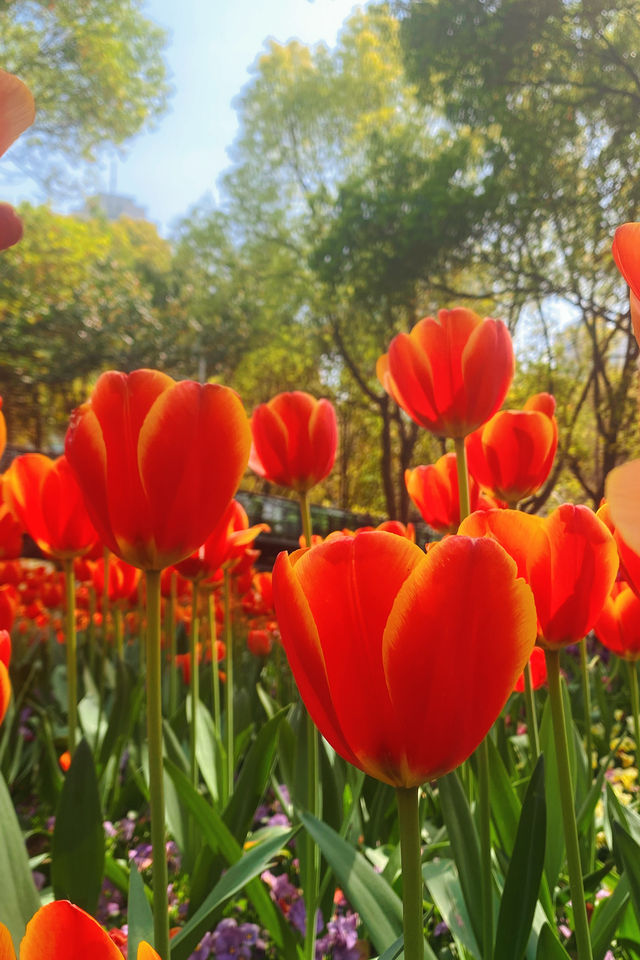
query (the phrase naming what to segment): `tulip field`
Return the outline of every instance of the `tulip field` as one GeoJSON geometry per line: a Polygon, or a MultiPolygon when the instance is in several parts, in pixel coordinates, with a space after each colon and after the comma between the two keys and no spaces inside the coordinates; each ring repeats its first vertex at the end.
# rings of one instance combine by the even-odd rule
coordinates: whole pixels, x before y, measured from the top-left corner
{"type": "MultiPolygon", "coordinates": [[[[442,441],[443,457],[405,472],[406,490],[434,538],[419,546],[413,526],[391,517],[377,526],[319,536],[310,519],[315,487],[333,470],[340,441],[334,406],[301,390],[281,392],[249,413],[231,386],[175,379],[160,370],[104,371],[69,419],[63,455],[54,460],[37,451],[15,455],[0,479],[0,960],[158,960],[396,960],[609,960],[640,957],[639,660],[640,656],[640,460],[613,469],[599,510],[564,501],[538,515],[523,508],[552,471],[558,440],[554,396],[538,392],[519,410],[508,406],[517,364],[506,323],[459,306],[440,311],[393,338],[377,365],[377,378],[403,414],[442,441]],[[259,538],[269,526],[252,522],[235,495],[249,473],[275,486],[300,506],[300,548],[279,554],[271,571],[260,563],[259,538]]],[[[630,290],[631,317],[640,335],[640,223],[627,223],[616,230],[612,254],[630,290]]],[[[13,103],[2,148],[31,121],[27,88],[0,70],[0,94],[13,103]]],[[[0,204],[0,247],[20,241],[20,219],[0,204]]],[[[0,448],[13,429],[0,413],[0,448]]]]}

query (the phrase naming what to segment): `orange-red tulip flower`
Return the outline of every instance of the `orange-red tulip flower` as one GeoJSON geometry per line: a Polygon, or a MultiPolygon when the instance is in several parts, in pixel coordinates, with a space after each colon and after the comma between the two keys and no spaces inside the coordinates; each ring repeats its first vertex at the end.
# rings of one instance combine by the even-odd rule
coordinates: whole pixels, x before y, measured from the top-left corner
{"type": "MultiPolygon", "coordinates": [[[[547,676],[546,661],[544,651],[541,647],[535,646],[530,657],[531,678],[533,690],[538,689],[547,681],[547,676]]],[[[525,687],[524,671],[518,679],[514,688],[516,692],[524,693],[525,687]]]]}
{"type": "Polygon", "coordinates": [[[7,630],[0,630],[0,723],[2,723],[10,702],[11,692],[11,686],[8,672],[11,653],[11,643],[10,636],[7,630]]]}
{"type": "Polygon", "coordinates": [[[489,419],[500,408],[513,378],[514,358],[511,338],[505,323],[491,318],[482,318],[469,309],[440,310],[437,318],[427,317],[418,322],[409,334],[401,333],[392,340],[388,353],[378,358],[377,375],[384,388],[415,421],[436,435],[459,438],[464,437],[489,419]]]}
{"type": "MultiPolygon", "coordinates": [[[[141,578],[141,573],[140,569],[129,564],[117,557],[113,556],[109,558],[107,591],[109,600],[115,602],[137,599],[137,594],[141,578]]],[[[105,558],[99,558],[93,566],[93,585],[97,595],[101,597],[104,591],[105,583],[105,558]]]]}
{"type": "Polygon", "coordinates": [[[612,249],[613,257],[620,272],[630,288],[630,308],[633,328],[636,339],[640,344],[640,223],[629,221],[616,229],[612,249]]]}
{"type": "Polygon", "coordinates": [[[466,444],[469,472],[481,486],[491,491],[499,498],[514,506],[522,499],[534,493],[546,480],[551,470],[558,443],[557,423],[554,416],[555,400],[548,392],[532,396],[526,403],[523,410],[506,410],[498,412],[483,426],[468,436],[466,444]]]}
{"type": "Polygon", "coordinates": [[[594,627],[595,634],[604,646],[623,659],[633,661],[640,659],[640,598],[629,585],[623,582],[616,582],[594,627]]]}
{"type": "Polygon", "coordinates": [[[2,397],[0,397],[0,458],[4,452],[6,444],[6,422],[4,416],[2,412],[2,397]]]}
{"type": "Polygon", "coordinates": [[[128,563],[144,569],[160,570],[177,562],[197,549],[215,526],[235,492],[247,463],[250,445],[250,428],[242,405],[234,390],[217,385],[175,380],[156,370],[138,370],[128,375],[110,370],[99,378],[90,400],[73,413],[66,439],[66,454],[82,489],[90,515],[106,547],[128,563]]]}
{"type": "MultiPolygon", "coordinates": [[[[35,109],[33,96],[25,85],[18,77],[0,69],[0,156],[6,151],[22,132],[32,124],[35,117],[35,109]]],[[[8,203],[0,203],[0,250],[6,249],[19,241],[22,236],[23,229],[20,219],[8,203]]]]}
{"type": "MultiPolygon", "coordinates": [[[[633,553],[640,555],[640,458],[617,467],[608,474],[605,485],[605,495],[609,508],[611,522],[622,540],[633,553]]],[[[627,566],[627,557],[623,561],[627,566]]]]}
{"type": "MultiPolygon", "coordinates": [[[[261,523],[249,527],[248,515],[238,500],[232,500],[218,523],[202,546],[202,551],[197,556],[205,569],[212,574],[225,564],[233,561],[238,562],[244,557],[250,546],[261,532],[265,532],[270,529],[267,524],[261,523]]],[[[184,576],[189,576],[187,569],[180,565],[175,566],[184,576]]],[[[184,563],[189,564],[191,557],[184,563]]],[[[194,570],[196,561],[194,558],[194,570]]]]}
{"type": "Polygon", "coordinates": [[[251,420],[253,440],[249,465],[254,472],[271,482],[294,489],[300,493],[306,492],[329,474],[334,464],[338,438],[338,432],[335,411],[331,403],[325,399],[318,400],[306,392],[295,391],[279,394],[267,403],[261,404],[254,410],[251,420]]]}
{"type": "Polygon", "coordinates": [[[82,493],[66,458],[62,456],[53,460],[41,454],[29,453],[16,458],[4,475],[3,494],[9,507],[43,552],[59,559],[69,558],[88,552],[96,542],[97,535],[84,504],[82,493]]]}
{"type": "Polygon", "coordinates": [[[22,524],[16,517],[8,504],[4,502],[4,498],[2,494],[3,484],[0,484],[0,560],[9,560],[19,558],[22,554],[23,536],[24,528],[22,524]]]}
{"type": "Polygon", "coordinates": [[[618,555],[614,539],[607,528],[588,507],[580,505],[563,504],[546,518],[511,510],[496,510],[474,513],[464,520],[460,527],[460,533],[472,536],[489,536],[495,538],[516,561],[520,575],[524,576],[532,588],[537,608],[539,643],[549,649],[557,649],[582,640],[593,627],[606,601],[618,571],[618,555]]]}
{"type": "MultiPolygon", "coordinates": [[[[41,907],[30,920],[20,946],[19,960],[122,960],[122,954],[107,932],[85,911],[65,900],[58,900],[41,907]]],[[[11,938],[6,927],[0,923],[0,960],[16,960],[11,938]]],[[[137,960],[160,960],[159,955],[148,943],[142,942],[138,949],[137,960]]]]}
{"type": "Polygon", "coordinates": [[[248,630],[247,637],[247,645],[249,650],[254,656],[265,657],[271,652],[273,642],[272,635],[266,628],[254,628],[248,630]]]}
{"type": "MultiPolygon", "coordinates": [[[[460,524],[460,509],[456,457],[455,453],[448,453],[439,458],[435,464],[418,466],[412,470],[405,470],[405,483],[410,497],[426,523],[436,531],[444,533],[454,533],[460,524]]],[[[480,490],[476,481],[470,476],[469,481],[469,490],[471,510],[479,509],[480,490]]]]}
{"type": "Polygon", "coordinates": [[[596,514],[608,528],[614,537],[618,551],[620,566],[618,577],[627,581],[631,587],[640,597],[640,555],[633,550],[626,542],[613,522],[610,507],[607,501],[603,500],[596,514]]]}
{"type": "Polygon", "coordinates": [[[427,554],[403,537],[375,531],[326,542],[290,556],[279,554],[273,573],[274,600],[282,641],[302,697],[320,732],[341,756],[369,774],[396,787],[412,787],[454,769],[477,747],[502,709],[534,646],[536,630],[535,608],[530,589],[516,574],[515,563],[492,540],[451,537],[434,545],[427,554]]]}

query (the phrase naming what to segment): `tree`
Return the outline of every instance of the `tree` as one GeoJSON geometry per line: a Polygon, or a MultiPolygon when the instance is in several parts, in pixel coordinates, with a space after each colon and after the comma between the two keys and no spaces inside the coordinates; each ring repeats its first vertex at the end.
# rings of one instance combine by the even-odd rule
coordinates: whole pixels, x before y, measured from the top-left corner
{"type": "Polygon", "coordinates": [[[30,175],[49,192],[57,187],[73,188],[71,168],[77,171],[85,162],[97,160],[107,145],[119,147],[164,112],[169,90],[162,53],[167,39],[164,31],[149,21],[142,13],[140,0],[54,0],[12,0],[0,9],[0,61],[4,69],[19,75],[34,94],[37,110],[36,121],[30,133],[13,149],[9,159],[24,173],[30,175]]]}

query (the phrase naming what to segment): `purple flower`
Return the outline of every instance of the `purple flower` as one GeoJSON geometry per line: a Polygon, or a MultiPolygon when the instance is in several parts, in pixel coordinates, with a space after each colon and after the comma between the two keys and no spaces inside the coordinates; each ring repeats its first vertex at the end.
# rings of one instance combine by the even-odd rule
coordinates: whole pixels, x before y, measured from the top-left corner
{"type": "Polygon", "coordinates": [[[217,960],[251,960],[253,946],[262,951],[266,948],[266,944],[260,937],[260,929],[256,924],[246,923],[238,925],[236,920],[232,918],[226,918],[221,920],[213,934],[211,941],[217,960]]]}
{"type": "Polygon", "coordinates": [[[344,916],[338,916],[327,924],[327,934],[316,942],[316,960],[322,960],[323,956],[331,952],[333,960],[359,960],[361,953],[358,945],[357,928],[359,921],[358,914],[350,913],[344,916]]]}

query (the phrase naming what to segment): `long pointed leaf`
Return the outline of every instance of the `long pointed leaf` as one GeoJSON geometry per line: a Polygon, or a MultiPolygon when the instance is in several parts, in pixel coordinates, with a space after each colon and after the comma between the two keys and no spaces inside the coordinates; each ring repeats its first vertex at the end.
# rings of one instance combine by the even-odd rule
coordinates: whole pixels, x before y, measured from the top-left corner
{"type": "Polygon", "coordinates": [[[40,906],[40,899],[33,881],[23,837],[11,797],[3,778],[0,775],[0,921],[8,927],[16,949],[24,933],[26,924],[40,906]]]}
{"type": "Polygon", "coordinates": [[[154,926],[152,910],[145,891],[145,886],[134,861],[132,861],[130,872],[127,917],[128,926],[127,953],[128,960],[136,960],[137,956],[138,946],[141,941],[145,941],[154,946],[154,926]]]}
{"type": "Polygon", "coordinates": [[[481,894],[483,879],[481,864],[480,846],[476,827],[463,789],[456,771],[439,779],[439,789],[443,816],[457,869],[460,884],[476,940],[480,939],[482,931],[482,899],[481,894]]]}

